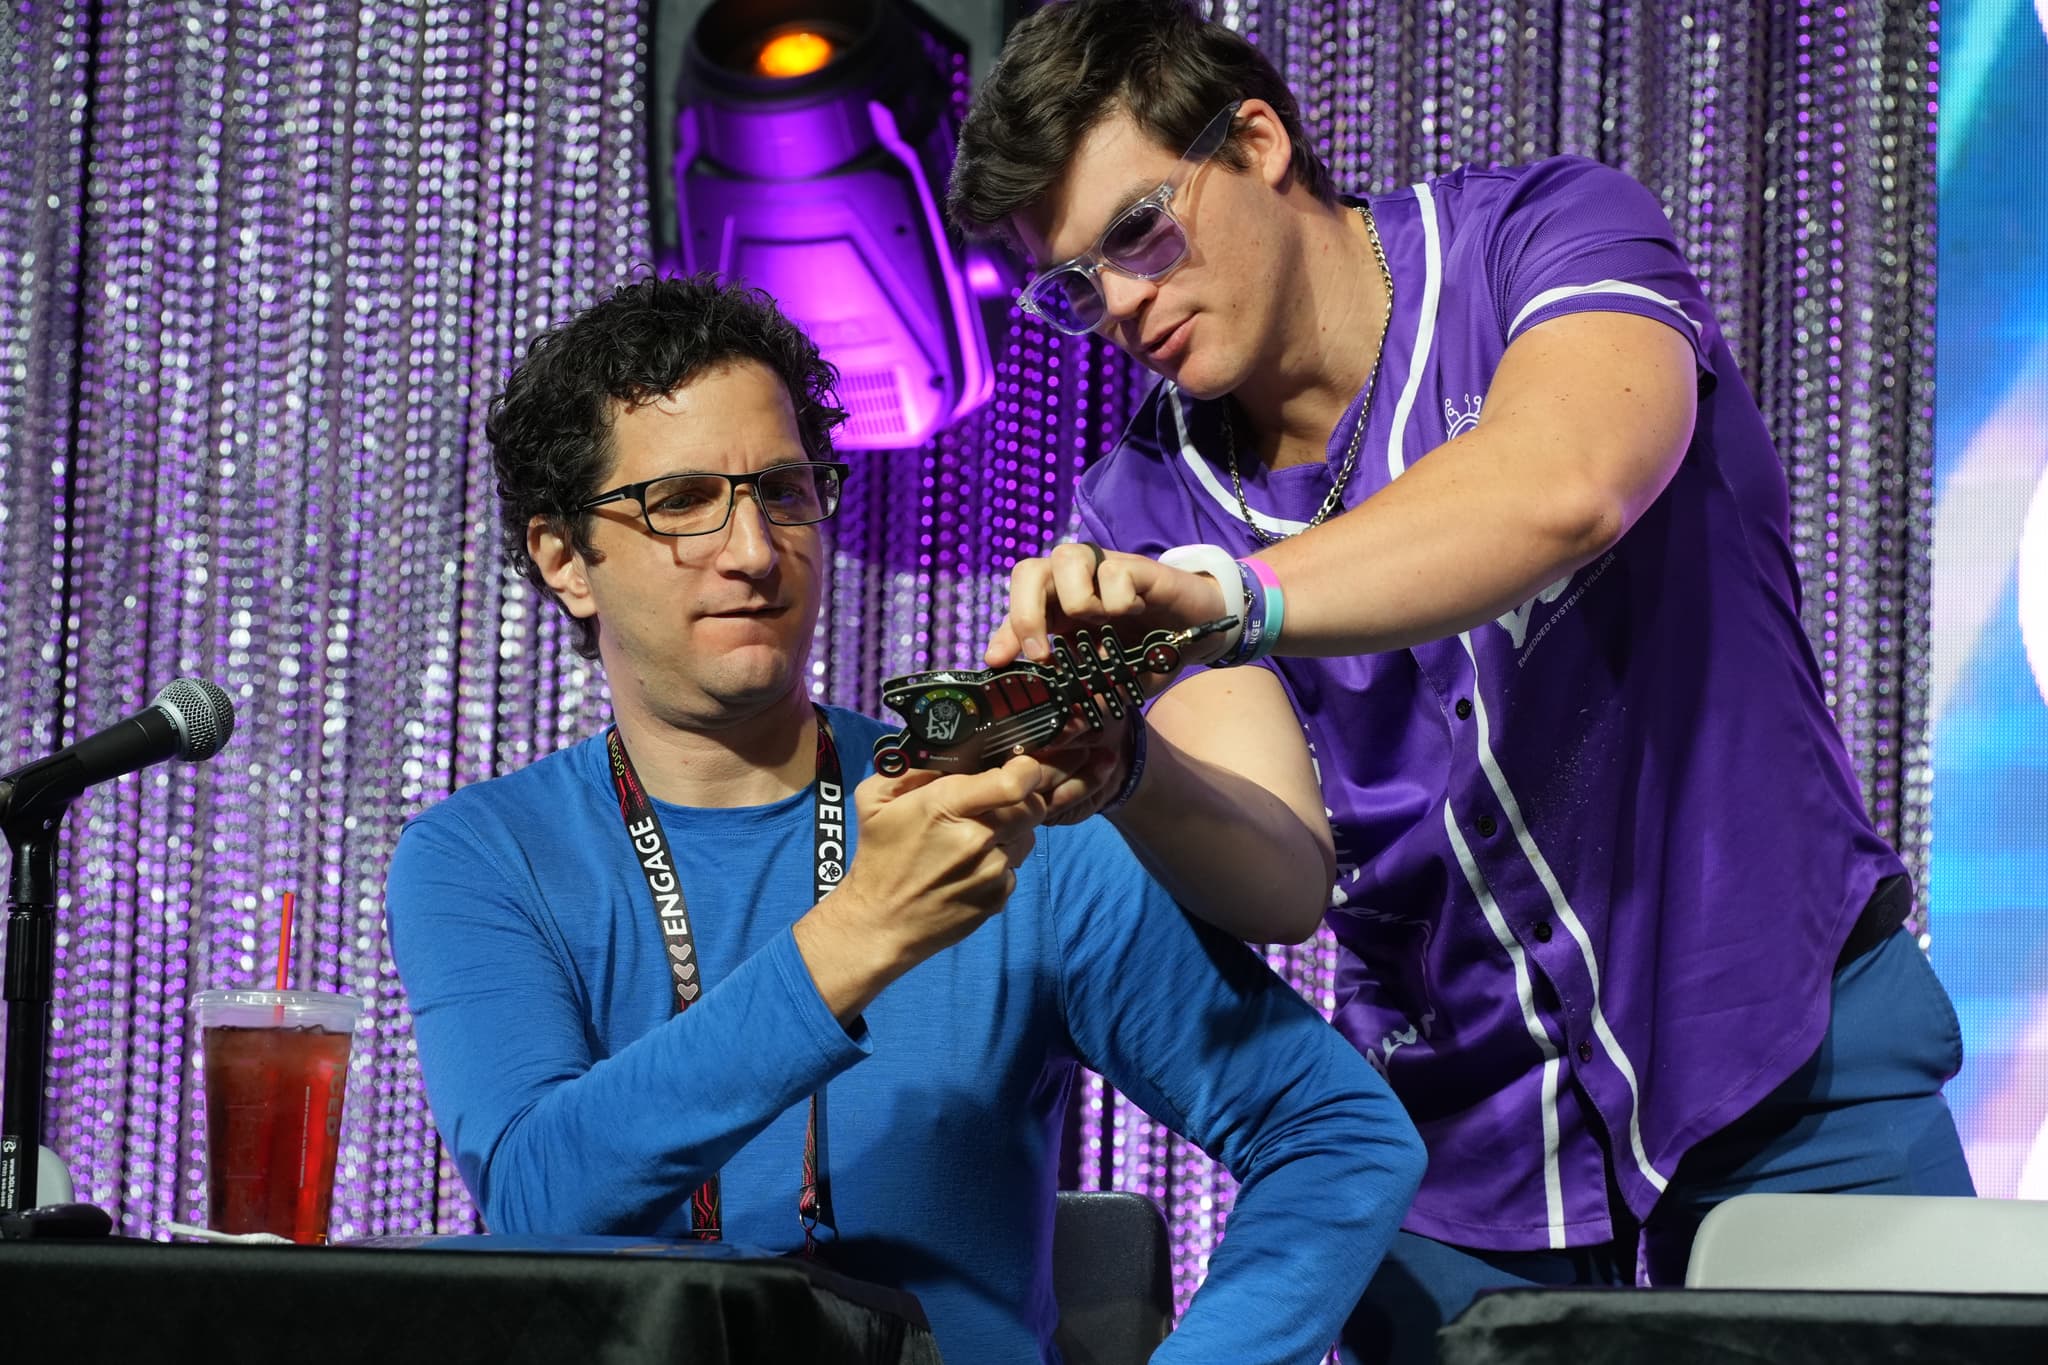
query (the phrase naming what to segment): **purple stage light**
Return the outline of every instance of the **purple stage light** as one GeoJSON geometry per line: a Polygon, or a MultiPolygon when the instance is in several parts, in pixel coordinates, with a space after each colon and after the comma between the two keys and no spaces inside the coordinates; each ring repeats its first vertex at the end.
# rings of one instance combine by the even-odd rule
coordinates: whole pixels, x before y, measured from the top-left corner
{"type": "MultiPolygon", "coordinates": [[[[948,235],[936,198],[950,168],[956,130],[949,103],[949,67],[965,58],[961,42],[920,12],[894,0],[788,0],[768,4],[721,0],[702,15],[683,60],[673,166],[678,214],[677,252],[664,269],[715,270],[763,289],[806,329],[840,371],[839,399],[850,415],[835,443],[850,450],[921,446],[990,399],[994,379],[982,307],[990,292],[970,281],[968,251],[948,235]]],[[[976,275],[997,273],[991,261],[977,256],[976,275]]]]}

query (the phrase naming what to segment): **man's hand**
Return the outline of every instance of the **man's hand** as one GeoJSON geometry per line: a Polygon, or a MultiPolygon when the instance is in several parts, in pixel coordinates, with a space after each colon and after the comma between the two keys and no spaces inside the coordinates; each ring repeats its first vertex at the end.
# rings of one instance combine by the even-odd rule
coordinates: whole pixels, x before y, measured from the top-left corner
{"type": "Polygon", "coordinates": [[[796,940],[825,1003],[843,1023],[853,1020],[886,985],[918,963],[965,937],[1002,909],[1015,885],[1015,870],[1030,853],[1047,808],[1045,790],[1062,776],[1027,755],[982,773],[945,775],[915,768],[894,779],[872,775],[854,790],[860,844],[843,882],[795,925],[796,940]]]}
{"type": "Polygon", "coordinates": [[[1102,730],[1092,730],[1076,721],[1053,746],[1037,751],[1035,756],[1049,773],[1045,789],[1047,808],[1044,823],[1048,825],[1076,825],[1100,812],[1118,794],[1131,770],[1135,716],[1113,721],[1106,716],[1102,730]]]}
{"type": "MultiPolygon", "coordinates": [[[[1224,614],[1226,596],[1210,577],[1170,568],[1144,556],[1104,551],[1086,542],[1056,546],[1048,556],[1023,559],[1012,568],[1009,614],[991,637],[984,656],[990,667],[1001,667],[1021,656],[1041,663],[1051,657],[1048,633],[1064,634],[1075,624],[1113,621],[1136,634],[1124,636],[1128,645],[1136,646],[1136,636],[1153,629],[1183,629],[1203,624],[1224,614]]],[[[1186,663],[1200,663],[1220,653],[1228,638],[1218,634],[1191,646],[1201,657],[1183,657],[1186,663]]]]}

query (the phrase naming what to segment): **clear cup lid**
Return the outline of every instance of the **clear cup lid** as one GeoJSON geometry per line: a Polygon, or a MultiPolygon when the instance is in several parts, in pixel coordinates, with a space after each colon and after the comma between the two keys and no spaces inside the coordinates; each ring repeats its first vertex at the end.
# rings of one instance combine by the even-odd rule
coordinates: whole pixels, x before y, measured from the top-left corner
{"type": "Polygon", "coordinates": [[[362,1011],[362,1002],[356,997],[326,992],[243,989],[202,991],[192,996],[191,1007],[201,1026],[323,1028],[339,1031],[352,1031],[362,1011]]]}

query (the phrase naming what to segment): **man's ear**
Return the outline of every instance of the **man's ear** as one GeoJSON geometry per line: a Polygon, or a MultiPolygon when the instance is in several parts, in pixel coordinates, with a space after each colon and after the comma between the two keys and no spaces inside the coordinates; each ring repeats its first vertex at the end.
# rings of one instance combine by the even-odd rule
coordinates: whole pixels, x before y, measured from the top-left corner
{"type": "Polygon", "coordinates": [[[587,619],[596,615],[596,606],[590,588],[585,557],[576,549],[565,527],[554,519],[537,515],[529,523],[527,534],[527,551],[548,585],[571,617],[587,619]]]}
{"type": "Polygon", "coordinates": [[[1277,190],[1285,184],[1292,169],[1292,142],[1277,111],[1264,100],[1246,99],[1239,107],[1235,121],[1243,131],[1242,150],[1252,158],[1251,172],[1277,190]]]}

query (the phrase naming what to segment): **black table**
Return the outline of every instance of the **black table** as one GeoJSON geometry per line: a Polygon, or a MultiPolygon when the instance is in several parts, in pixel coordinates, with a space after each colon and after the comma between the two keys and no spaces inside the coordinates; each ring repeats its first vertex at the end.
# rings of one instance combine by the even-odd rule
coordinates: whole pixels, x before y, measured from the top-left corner
{"type": "Polygon", "coordinates": [[[824,1365],[934,1365],[940,1358],[924,1314],[912,1295],[848,1278],[810,1263],[723,1244],[672,1244],[624,1238],[452,1238],[388,1238],[324,1248],[268,1246],[42,1241],[0,1243],[0,1360],[27,1365],[40,1361],[195,1361],[207,1365],[359,1365],[412,1362],[694,1362],[820,1362],[824,1365]]]}
{"type": "Polygon", "coordinates": [[[1762,1365],[1766,1363],[1909,1362],[1913,1365],[2037,1365],[2048,1360],[2048,1296],[1814,1291],[1643,1289],[1514,1289],[1484,1294],[1436,1336],[1439,1365],[1762,1365]]]}

